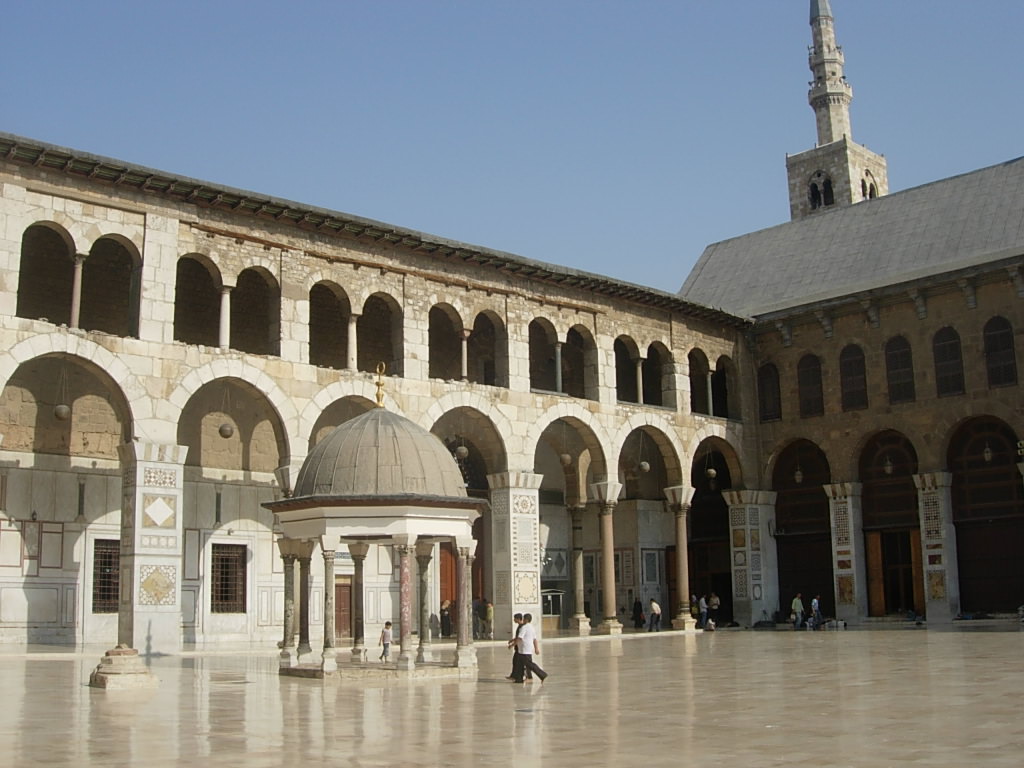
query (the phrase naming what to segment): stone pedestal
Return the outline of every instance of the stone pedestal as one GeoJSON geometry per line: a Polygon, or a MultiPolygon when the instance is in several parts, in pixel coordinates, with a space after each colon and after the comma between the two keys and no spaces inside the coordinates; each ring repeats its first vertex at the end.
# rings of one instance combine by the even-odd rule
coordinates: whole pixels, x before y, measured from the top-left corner
{"type": "MultiPolygon", "coordinates": [[[[862,483],[849,482],[824,485],[829,502],[833,554],[834,592],[837,619],[849,622],[856,622],[868,615],[866,567],[861,503],[862,483]]],[[[804,604],[810,606],[809,600],[804,604]]]]}
{"type": "Polygon", "coordinates": [[[159,680],[142,661],[138,650],[120,645],[115,648],[107,651],[90,677],[89,685],[93,687],[114,690],[152,689],[158,687],[159,680]]]}
{"type": "Polygon", "coordinates": [[[774,539],[771,534],[776,492],[760,490],[725,490],[722,494],[729,506],[730,540],[730,553],[732,570],[733,607],[734,621],[744,626],[752,626],[759,621],[771,621],[779,606],[777,554],[774,539]]]}
{"type": "Polygon", "coordinates": [[[960,608],[956,532],[952,517],[951,487],[952,475],[947,472],[932,472],[912,476],[918,491],[924,585],[926,604],[926,616],[929,624],[949,622],[959,614],[960,608]]]}

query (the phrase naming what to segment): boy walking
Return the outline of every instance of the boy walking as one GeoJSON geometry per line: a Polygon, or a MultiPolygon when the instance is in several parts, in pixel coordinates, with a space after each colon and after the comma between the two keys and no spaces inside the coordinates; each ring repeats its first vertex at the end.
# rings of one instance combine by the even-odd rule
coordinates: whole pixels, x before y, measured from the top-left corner
{"type": "Polygon", "coordinates": [[[380,637],[379,644],[383,649],[379,658],[382,662],[387,663],[389,659],[389,651],[392,640],[392,621],[386,621],[380,637]]]}

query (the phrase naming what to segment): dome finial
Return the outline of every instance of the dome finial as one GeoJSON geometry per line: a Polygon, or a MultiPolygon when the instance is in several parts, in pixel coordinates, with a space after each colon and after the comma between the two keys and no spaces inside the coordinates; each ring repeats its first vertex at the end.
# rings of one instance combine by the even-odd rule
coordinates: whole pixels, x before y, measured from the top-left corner
{"type": "Polygon", "coordinates": [[[386,364],[382,361],[377,364],[376,371],[378,377],[376,383],[376,401],[377,407],[384,407],[384,382],[383,377],[386,370],[386,364]]]}

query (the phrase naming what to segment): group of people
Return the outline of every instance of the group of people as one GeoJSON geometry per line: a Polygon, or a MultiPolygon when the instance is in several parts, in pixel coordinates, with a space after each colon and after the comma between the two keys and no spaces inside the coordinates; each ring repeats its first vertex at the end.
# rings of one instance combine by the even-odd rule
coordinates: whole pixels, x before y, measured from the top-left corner
{"type": "Polygon", "coordinates": [[[536,677],[543,683],[549,675],[534,661],[533,656],[540,654],[539,644],[534,626],[532,624],[532,615],[528,613],[524,614],[516,613],[513,617],[516,626],[513,638],[508,643],[508,647],[513,649],[512,669],[510,675],[506,678],[518,684],[522,684],[536,677]]]}
{"type": "Polygon", "coordinates": [[[721,598],[713,591],[708,594],[702,593],[698,599],[696,594],[691,595],[690,604],[691,615],[695,620],[698,628],[708,631],[713,631],[718,624],[721,598]]]}
{"type": "Polygon", "coordinates": [[[821,629],[824,625],[824,619],[821,611],[820,594],[816,594],[811,602],[810,613],[805,616],[804,605],[802,599],[802,593],[798,592],[791,602],[791,611],[790,620],[793,622],[795,631],[804,626],[809,630],[821,629]]]}
{"type": "Polygon", "coordinates": [[[662,609],[658,602],[653,598],[650,599],[648,612],[645,616],[643,605],[638,596],[632,607],[632,615],[633,625],[635,629],[642,629],[646,626],[648,632],[661,630],[662,609]]]}

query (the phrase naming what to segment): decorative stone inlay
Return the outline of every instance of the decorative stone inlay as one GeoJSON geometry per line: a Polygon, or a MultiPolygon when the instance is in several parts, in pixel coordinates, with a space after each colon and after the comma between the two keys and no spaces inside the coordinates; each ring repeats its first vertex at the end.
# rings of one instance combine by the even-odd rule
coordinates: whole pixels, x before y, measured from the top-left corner
{"type": "Polygon", "coordinates": [[[530,571],[519,571],[514,574],[515,592],[515,603],[519,604],[528,603],[535,603],[539,601],[538,578],[536,572],[530,571]]]}
{"type": "Polygon", "coordinates": [[[923,510],[924,534],[926,539],[943,539],[943,534],[941,519],[941,513],[939,499],[936,493],[923,494],[923,510]]]}
{"type": "Polygon", "coordinates": [[[734,570],[734,580],[735,598],[748,598],[748,586],[746,574],[746,569],[738,568],[734,570]]]}
{"type": "Polygon", "coordinates": [[[750,557],[750,568],[754,571],[760,571],[762,567],[762,559],[760,553],[752,553],[750,557]]]}
{"type": "Polygon", "coordinates": [[[516,514],[533,515],[536,511],[536,499],[531,495],[524,495],[518,494],[513,496],[512,506],[513,510],[516,514]]]}
{"type": "Polygon", "coordinates": [[[852,575],[840,575],[836,577],[837,598],[838,603],[848,605],[854,604],[854,580],[852,575]]]}
{"type": "Polygon", "coordinates": [[[732,532],[732,544],[735,549],[739,549],[746,546],[746,530],[743,528],[734,528],[732,532]]]}
{"type": "Polygon", "coordinates": [[[946,598],[945,577],[945,572],[941,570],[927,571],[928,593],[929,600],[942,600],[946,598]]]}
{"type": "Polygon", "coordinates": [[[837,546],[850,546],[850,533],[849,506],[847,502],[844,501],[835,503],[835,514],[836,542],[837,546]]]}
{"type": "Polygon", "coordinates": [[[517,515],[512,521],[513,525],[514,559],[513,567],[526,568],[536,568],[539,564],[539,552],[538,548],[539,534],[539,523],[536,516],[528,515],[521,516],[517,515]]]}
{"type": "Polygon", "coordinates": [[[140,570],[140,580],[139,603],[143,605],[175,605],[176,569],[173,565],[141,565],[140,570]]]}
{"type": "Polygon", "coordinates": [[[750,549],[753,551],[760,551],[760,530],[757,528],[755,528],[750,531],[750,549]]]}
{"type": "Polygon", "coordinates": [[[762,584],[752,584],[752,598],[755,600],[761,600],[763,595],[762,588],[762,584]]]}
{"type": "Polygon", "coordinates": [[[143,515],[142,526],[148,528],[176,528],[176,509],[177,499],[173,496],[144,494],[143,499],[143,515]]]}
{"type": "Polygon", "coordinates": [[[173,536],[158,536],[144,535],[140,537],[140,545],[145,548],[160,549],[175,549],[177,544],[177,537],[173,536]]]}
{"type": "Polygon", "coordinates": [[[746,508],[742,507],[738,507],[730,510],[730,523],[733,528],[745,525],[747,519],[746,508]]]}
{"type": "Polygon", "coordinates": [[[751,507],[748,512],[748,519],[750,527],[759,527],[759,510],[755,507],[751,507]]]}
{"type": "Polygon", "coordinates": [[[495,601],[501,604],[507,604],[511,603],[510,596],[511,591],[510,587],[511,577],[508,572],[497,572],[494,577],[495,601]]]}
{"type": "Polygon", "coordinates": [[[744,550],[739,550],[734,553],[734,565],[739,566],[746,566],[746,554],[744,550]]]}
{"type": "Polygon", "coordinates": [[[165,469],[145,468],[143,474],[143,486],[152,487],[173,488],[177,487],[177,471],[165,469]]]}

